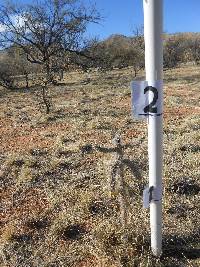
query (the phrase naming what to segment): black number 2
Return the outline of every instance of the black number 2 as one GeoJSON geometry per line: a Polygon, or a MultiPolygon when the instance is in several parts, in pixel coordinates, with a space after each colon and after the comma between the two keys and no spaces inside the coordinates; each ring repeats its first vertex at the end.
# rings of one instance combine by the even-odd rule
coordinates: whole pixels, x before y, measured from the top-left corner
{"type": "Polygon", "coordinates": [[[145,94],[149,91],[153,92],[154,96],[152,102],[144,108],[144,113],[157,113],[157,107],[154,107],[156,103],[156,102],[158,99],[158,91],[155,87],[149,86],[147,86],[144,90],[144,94],[145,94]]]}

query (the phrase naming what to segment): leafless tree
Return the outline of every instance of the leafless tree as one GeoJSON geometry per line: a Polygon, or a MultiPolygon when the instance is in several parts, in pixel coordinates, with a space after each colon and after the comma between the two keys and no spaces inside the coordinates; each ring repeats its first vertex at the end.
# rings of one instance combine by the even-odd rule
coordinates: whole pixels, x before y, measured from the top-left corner
{"type": "Polygon", "coordinates": [[[145,62],[144,64],[145,52],[144,35],[144,29],[143,25],[136,27],[133,32],[134,35],[132,39],[132,45],[131,43],[132,51],[132,57],[131,55],[132,60],[131,60],[134,71],[135,77],[136,77],[138,72],[142,69],[144,68],[145,62]]]}
{"type": "MultiPolygon", "coordinates": [[[[65,67],[66,62],[69,63],[67,56],[71,54],[83,55],[84,46],[83,37],[89,22],[96,22],[101,18],[93,6],[89,8],[80,3],[79,0],[42,0],[20,5],[14,2],[4,1],[0,8],[0,23],[1,27],[0,36],[0,42],[1,46],[7,47],[14,44],[22,48],[29,62],[41,65],[43,70],[44,78],[41,84],[44,102],[46,106],[46,112],[50,113],[50,103],[48,100],[48,85],[53,82],[55,69],[60,69],[65,67]]],[[[68,57],[71,59],[74,57],[68,57]]]]}

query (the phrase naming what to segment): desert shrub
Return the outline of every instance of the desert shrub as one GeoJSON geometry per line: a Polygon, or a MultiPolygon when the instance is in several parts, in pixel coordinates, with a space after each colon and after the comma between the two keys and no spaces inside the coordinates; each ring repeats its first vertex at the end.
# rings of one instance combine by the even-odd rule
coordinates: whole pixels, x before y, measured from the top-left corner
{"type": "Polygon", "coordinates": [[[191,39],[190,46],[190,51],[192,60],[194,61],[196,65],[199,65],[200,63],[200,37],[198,36],[196,36],[192,41],[191,39]]]}
{"type": "Polygon", "coordinates": [[[144,41],[142,35],[135,36],[131,38],[121,35],[111,35],[108,39],[101,42],[97,42],[90,50],[91,56],[95,59],[92,66],[99,69],[104,70],[110,70],[114,68],[118,68],[120,69],[125,67],[132,66],[135,72],[135,77],[140,69],[144,67],[144,41]]]}
{"type": "Polygon", "coordinates": [[[172,68],[178,66],[178,64],[182,61],[183,55],[183,49],[181,40],[174,38],[176,37],[172,37],[168,39],[170,40],[165,41],[164,46],[164,67],[168,68],[172,68]]]}
{"type": "Polygon", "coordinates": [[[13,88],[14,86],[14,82],[13,69],[13,65],[11,61],[9,60],[7,59],[9,58],[4,58],[4,59],[0,61],[0,85],[6,88],[13,88]]]}
{"type": "Polygon", "coordinates": [[[190,33],[183,33],[185,34],[166,35],[164,39],[164,67],[167,68],[172,68],[176,67],[182,63],[192,62],[193,61],[197,64],[199,64],[200,60],[200,39],[199,35],[190,33]]]}

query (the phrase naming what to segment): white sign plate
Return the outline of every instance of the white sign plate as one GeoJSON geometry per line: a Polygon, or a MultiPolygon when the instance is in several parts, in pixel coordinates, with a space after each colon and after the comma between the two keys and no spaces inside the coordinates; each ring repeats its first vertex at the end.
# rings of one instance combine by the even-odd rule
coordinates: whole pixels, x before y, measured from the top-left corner
{"type": "Polygon", "coordinates": [[[147,186],[143,191],[143,208],[149,208],[151,201],[161,201],[162,197],[162,188],[161,186],[155,187],[151,187],[147,186]]]}
{"type": "Polygon", "coordinates": [[[149,208],[150,204],[149,193],[150,195],[149,191],[149,187],[146,187],[143,191],[143,208],[149,208]]]}
{"type": "Polygon", "coordinates": [[[162,90],[163,82],[161,81],[147,82],[149,81],[134,81],[131,83],[132,101],[132,108],[133,114],[135,118],[140,119],[145,118],[149,116],[158,116],[162,115],[163,109],[163,99],[162,90]]]}

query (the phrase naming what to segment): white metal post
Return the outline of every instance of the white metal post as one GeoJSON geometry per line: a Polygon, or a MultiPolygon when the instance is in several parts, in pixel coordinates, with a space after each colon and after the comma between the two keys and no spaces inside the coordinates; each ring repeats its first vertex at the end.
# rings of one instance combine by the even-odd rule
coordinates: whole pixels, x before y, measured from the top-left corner
{"type": "MultiPolygon", "coordinates": [[[[143,0],[144,14],[144,27],[145,49],[145,59],[146,79],[149,85],[153,87],[155,80],[163,80],[163,55],[162,36],[163,24],[163,0],[143,0]]],[[[162,188],[162,170],[163,160],[162,137],[163,139],[162,115],[158,116],[148,116],[148,143],[149,165],[149,188],[153,187],[158,190],[162,188]]],[[[152,200],[150,204],[150,216],[151,238],[151,248],[154,255],[157,256],[161,255],[162,251],[162,200],[156,201],[152,200]]],[[[162,86],[160,90],[159,88],[159,92],[162,96],[162,86]]]]}

